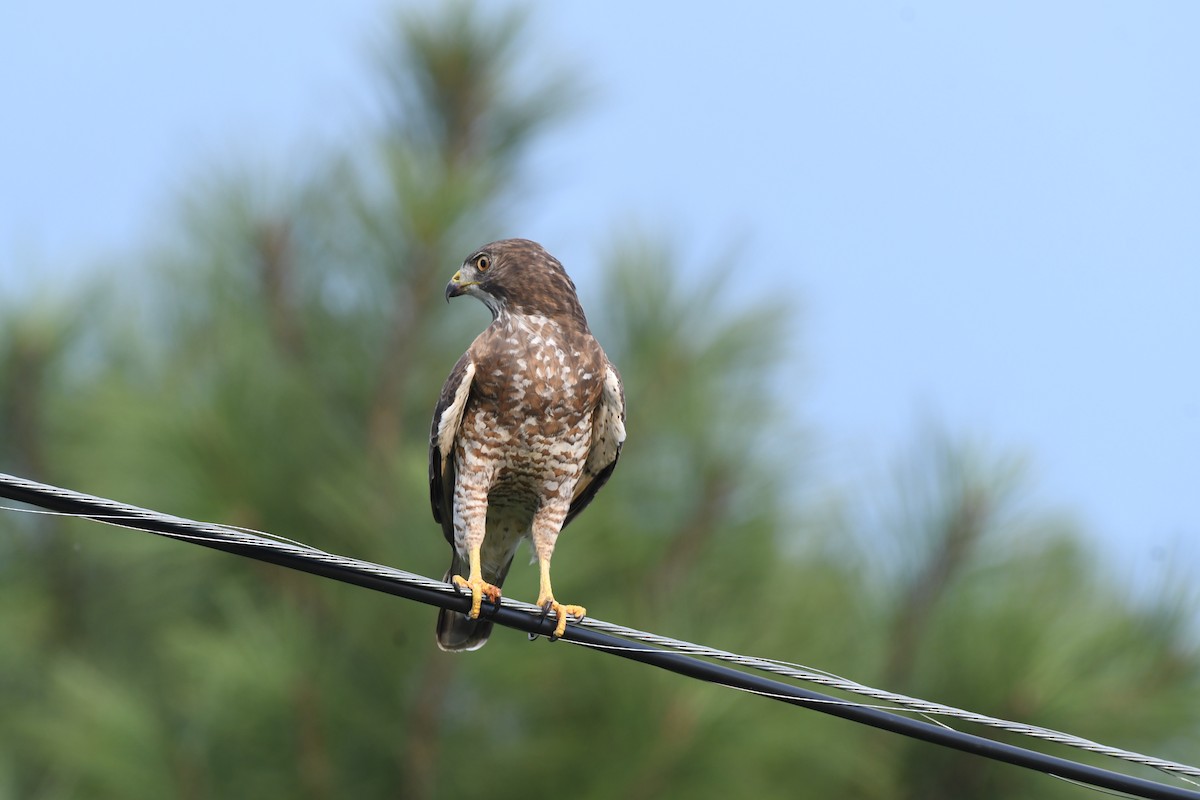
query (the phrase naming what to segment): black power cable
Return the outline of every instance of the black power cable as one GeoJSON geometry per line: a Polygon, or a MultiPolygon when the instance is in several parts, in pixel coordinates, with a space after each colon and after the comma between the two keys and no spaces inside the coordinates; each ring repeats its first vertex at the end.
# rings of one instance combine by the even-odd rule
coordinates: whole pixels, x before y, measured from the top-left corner
{"type": "MultiPolygon", "coordinates": [[[[662,650],[640,642],[623,639],[575,625],[568,625],[563,639],[693,678],[751,692],[795,705],[947,747],[1078,782],[1089,786],[1157,800],[1200,800],[1200,792],[1143,779],[1018,747],[853,703],[848,703],[824,694],[747,673],[684,654],[662,650]]],[[[131,527],[432,605],[464,613],[471,606],[469,597],[446,591],[445,585],[423,578],[418,584],[389,576],[390,568],[294,546],[283,546],[270,539],[167,515],[0,473],[0,496],[41,508],[131,527]]],[[[484,612],[501,625],[534,634],[550,636],[555,622],[518,609],[485,603],[484,612]]]]}

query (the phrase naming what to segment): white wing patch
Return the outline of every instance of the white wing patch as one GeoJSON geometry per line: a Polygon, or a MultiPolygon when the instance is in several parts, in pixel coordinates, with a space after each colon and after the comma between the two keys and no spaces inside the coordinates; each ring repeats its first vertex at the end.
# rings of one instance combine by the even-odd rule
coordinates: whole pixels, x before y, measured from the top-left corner
{"type": "Polygon", "coordinates": [[[605,379],[599,403],[593,417],[592,440],[585,464],[584,471],[575,487],[574,497],[579,497],[596,476],[616,460],[626,437],[624,421],[624,403],[622,397],[620,381],[616,372],[610,365],[606,365],[605,379]]]}
{"type": "Polygon", "coordinates": [[[453,401],[446,408],[438,421],[437,436],[438,449],[444,462],[453,457],[454,441],[464,413],[466,402],[475,372],[474,362],[468,361],[462,378],[455,390],[453,401]]]}

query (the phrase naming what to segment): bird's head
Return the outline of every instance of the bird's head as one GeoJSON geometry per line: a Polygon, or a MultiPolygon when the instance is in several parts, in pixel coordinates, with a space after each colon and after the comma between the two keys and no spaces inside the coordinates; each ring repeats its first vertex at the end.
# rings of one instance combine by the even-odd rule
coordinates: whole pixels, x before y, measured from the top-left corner
{"type": "Polygon", "coordinates": [[[475,296],[486,305],[495,319],[505,314],[543,315],[549,318],[575,318],[587,326],[573,283],[558,260],[552,256],[538,243],[524,239],[505,239],[485,245],[469,256],[447,284],[445,291],[446,300],[462,295],[475,296]]]}

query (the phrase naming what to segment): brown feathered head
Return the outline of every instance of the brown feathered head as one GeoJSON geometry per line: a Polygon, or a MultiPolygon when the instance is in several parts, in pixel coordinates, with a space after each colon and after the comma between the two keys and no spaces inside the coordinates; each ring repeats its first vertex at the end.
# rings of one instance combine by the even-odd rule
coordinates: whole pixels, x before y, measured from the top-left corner
{"type": "Polygon", "coordinates": [[[586,318],[577,297],[575,286],[560,262],[537,243],[526,239],[504,239],[485,245],[469,256],[447,285],[445,295],[447,299],[465,294],[477,297],[490,309],[494,320],[509,315],[538,315],[559,319],[572,319],[586,326],[586,318]]]}

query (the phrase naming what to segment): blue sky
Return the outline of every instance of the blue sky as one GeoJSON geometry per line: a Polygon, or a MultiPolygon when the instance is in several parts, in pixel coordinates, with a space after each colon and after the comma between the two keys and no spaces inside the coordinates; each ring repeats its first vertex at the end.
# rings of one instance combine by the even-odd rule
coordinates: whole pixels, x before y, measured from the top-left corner
{"type": "MultiPolygon", "coordinates": [[[[585,293],[598,250],[625,227],[669,231],[685,256],[705,265],[732,242],[741,243],[736,288],[743,303],[764,290],[794,298],[800,313],[798,358],[784,369],[802,389],[799,413],[818,433],[818,470],[841,482],[876,481],[925,421],[1030,457],[1042,500],[1070,511],[1104,544],[1120,580],[1146,579],[1166,558],[1187,569],[1200,566],[1200,117],[1194,84],[1200,72],[1200,4],[1193,2],[864,2],[715,5],[536,3],[535,29],[549,65],[573,61],[595,88],[591,107],[547,139],[534,160],[538,201],[522,211],[520,234],[543,240],[578,275],[585,293]]],[[[350,141],[375,112],[368,46],[379,40],[391,3],[377,1],[174,4],[116,0],[108,4],[3,4],[0,17],[0,292],[28,286],[31,272],[69,282],[91,263],[120,261],[167,219],[185,181],[207,166],[263,162],[284,175],[321,143],[350,141]]]]}

